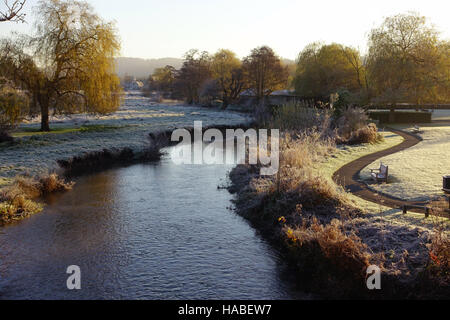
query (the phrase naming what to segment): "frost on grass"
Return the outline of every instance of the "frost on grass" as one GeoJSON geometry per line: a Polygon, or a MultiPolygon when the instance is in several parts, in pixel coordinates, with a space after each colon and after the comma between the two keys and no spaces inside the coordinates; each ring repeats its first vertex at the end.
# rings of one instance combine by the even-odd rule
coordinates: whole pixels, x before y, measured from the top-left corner
{"type": "MultiPolygon", "coordinates": [[[[427,125],[420,128],[420,136],[424,139],[419,144],[411,148],[395,154],[383,158],[370,165],[361,172],[360,178],[364,181],[368,182],[371,188],[379,192],[385,193],[401,199],[412,201],[421,201],[430,199],[442,195],[442,177],[450,173],[450,163],[448,160],[448,152],[450,149],[450,121],[449,124],[427,125]],[[370,169],[377,168],[380,166],[380,161],[389,167],[390,180],[388,184],[377,184],[371,183],[370,173],[370,169]]],[[[412,131],[411,127],[402,126],[398,128],[408,131],[412,131]]]]}
{"type": "Polygon", "coordinates": [[[39,118],[31,120],[21,126],[18,131],[24,134],[13,144],[6,144],[0,145],[0,181],[8,181],[15,176],[27,174],[35,177],[53,170],[58,167],[57,160],[68,160],[76,156],[105,149],[119,149],[128,148],[137,152],[144,149],[148,143],[148,133],[183,127],[192,127],[195,121],[203,121],[203,126],[220,125],[236,125],[249,121],[242,114],[182,105],[165,105],[153,103],[147,98],[141,96],[137,93],[128,93],[120,110],[110,115],[98,116],[86,115],[56,116],[51,119],[51,127],[56,131],[49,134],[41,134],[36,132],[39,127],[39,118]]]}

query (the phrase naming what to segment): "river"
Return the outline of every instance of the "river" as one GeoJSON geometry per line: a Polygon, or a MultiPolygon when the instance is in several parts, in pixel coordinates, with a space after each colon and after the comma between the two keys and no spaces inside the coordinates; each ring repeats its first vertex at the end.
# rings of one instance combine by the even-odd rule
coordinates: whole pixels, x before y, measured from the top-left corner
{"type": "Polygon", "coordinates": [[[79,178],[73,191],[53,197],[43,212],[17,224],[0,228],[0,299],[149,299],[153,300],[170,299],[304,299],[309,297],[297,288],[282,258],[249,224],[230,209],[232,196],[228,191],[217,187],[226,183],[226,175],[233,166],[213,165],[209,166],[175,165],[167,155],[160,162],[112,169],[79,178]],[[68,291],[66,268],[74,264],[81,268],[81,290],[68,291]]]}

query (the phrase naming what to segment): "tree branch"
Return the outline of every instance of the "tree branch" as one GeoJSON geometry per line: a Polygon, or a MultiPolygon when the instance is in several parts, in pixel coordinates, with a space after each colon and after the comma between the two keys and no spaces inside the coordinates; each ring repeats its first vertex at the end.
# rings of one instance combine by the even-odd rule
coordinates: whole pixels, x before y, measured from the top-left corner
{"type": "Polygon", "coordinates": [[[0,10],[0,22],[10,21],[13,22],[25,22],[25,18],[26,14],[22,13],[21,12],[26,2],[26,0],[14,0],[11,4],[9,0],[3,0],[5,8],[0,10]]]}

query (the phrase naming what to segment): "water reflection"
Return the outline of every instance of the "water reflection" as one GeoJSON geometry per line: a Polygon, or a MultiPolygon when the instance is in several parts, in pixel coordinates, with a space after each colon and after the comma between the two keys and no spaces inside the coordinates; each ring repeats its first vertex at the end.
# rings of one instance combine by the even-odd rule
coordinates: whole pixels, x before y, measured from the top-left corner
{"type": "Polygon", "coordinates": [[[136,165],[131,167],[115,169],[80,178],[73,191],[54,198],[44,212],[18,224],[0,229],[0,298],[25,299],[288,299],[306,298],[304,294],[296,290],[282,275],[286,273],[286,268],[279,260],[278,254],[265,243],[244,220],[229,210],[231,195],[225,190],[216,189],[232,166],[176,166],[167,158],[160,163],[152,165],[136,165]],[[82,290],[74,292],[66,289],[66,268],[70,265],[80,265],[82,272],[82,290]]]}

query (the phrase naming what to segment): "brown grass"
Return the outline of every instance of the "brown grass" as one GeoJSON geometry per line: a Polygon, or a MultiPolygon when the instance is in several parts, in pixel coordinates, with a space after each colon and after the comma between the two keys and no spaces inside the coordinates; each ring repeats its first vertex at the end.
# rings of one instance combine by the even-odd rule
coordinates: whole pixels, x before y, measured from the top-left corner
{"type": "Polygon", "coordinates": [[[43,210],[43,206],[34,200],[56,192],[62,192],[70,190],[74,184],[71,181],[69,184],[55,174],[47,174],[38,178],[24,177],[26,176],[17,177],[12,185],[1,190],[0,191],[0,223],[4,224],[19,220],[43,210]]]}
{"type": "Polygon", "coordinates": [[[321,175],[321,173],[313,168],[315,164],[325,157],[331,154],[335,148],[334,141],[330,138],[324,138],[319,131],[311,131],[310,134],[303,133],[292,136],[287,134],[281,139],[280,148],[280,169],[277,176],[270,180],[264,178],[255,180],[254,185],[257,190],[264,192],[271,197],[285,193],[289,195],[288,199],[276,201],[280,204],[284,201],[291,201],[294,199],[303,205],[310,208],[320,205],[325,205],[329,203],[346,203],[345,193],[337,186],[321,175]]]}
{"type": "Polygon", "coordinates": [[[39,180],[39,184],[40,195],[43,196],[53,193],[58,192],[65,192],[71,190],[74,184],[75,183],[71,182],[67,183],[56,174],[52,173],[54,174],[49,174],[42,176],[39,180]]]}
{"type": "Polygon", "coordinates": [[[346,270],[351,274],[364,278],[364,274],[367,268],[370,264],[371,257],[367,245],[362,242],[360,238],[353,233],[348,234],[344,232],[343,223],[337,219],[333,219],[328,225],[322,225],[316,218],[312,218],[310,222],[305,221],[302,227],[295,228],[287,227],[284,228],[285,235],[291,247],[302,249],[301,255],[303,259],[308,254],[309,263],[317,264],[311,261],[316,261],[323,258],[333,265],[342,270],[346,270]]]}
{"type": "Polygon", "coordinates": [[[374,144],[378,142],[382,141],[383,137],[378,133],[378,129],[376,125],[374,124],[370,124],[366,126],[361,128],[351,133],[350,137],[346,140],[340,140],[346,144],[353,145],[367,143],[374,144]]]}
{"type": "MultiPolygon", "coordinates": [[[[322,120],[319,125],[303,129],[294,129],[295,122],[284,126],[290,129],[282,135],[280,143],[280,169],[278,175],[271,177],[261,177],[257,166],[239,166],[231,172],[232,191],[237,193],[236,206],[238,213],[250,220],[269,240],[274,240],[284,249],[289,251],[287,257],[296,265],[303,284],[312,282],[313,290],[331,297],[375,297],[365,286],[365,272],[369,264],[375,264],[382,269],[385,282],[381,298],[398,297],[438,296],[446,287],[445,282],[449,275],[448,266],[449,246],[448,231],[444,228],[430,239],[429,231],[400,224],[396,225],[374,215],[364,215],[354,204],[346,192],[318,170],[319,164],[330,155],[341,138],[348,144],[367,143],[377,143],[380,138],[375,125],[365,123],[361,112],[355,112],[355,119],[349,121],[347,133],[340,132],[347,137],[338,136],[339,129],[333,133],[322,120]],[[428,261],[428,250],[430,254],[430,268],[436,276],[430,281],[421,277],[428,261]],[[423,289],[427,284],[434,290],[430,291],[423,289]],[[429,244],[429,250],[424,246],[429,244]]],[[[444,204],[448,209],[448,203],[442,203],[434,208],[442,211],[444,204]]]]}
{"type": "Polygon", "coordinates": [[[430,252],[430,256],[431,264],[438,267],[449,276],[448,274],[450,271],[450,239],[447,232],[445,232],[445,228],[439,228],[434,230],[432,237],[431,242],[428,246],[430,252]]]}
{"type": "Polygon", "coordinates": [[[372,144],[378,143],[383,141],[383,136],[378,133],[378,127],[372,123],[365,126],[354,131],[348,136],[341,136],[339,135],[335,137],[336,144],[343,144],[352,145],[363,144],[367,143],[372,144]]]}
{"type": "Polygon", "coordinates": [[[430,276],[439,281],[445,283],[450,287],[450,237],[446,220],[448,219],[450,212],[448,199],[441,199],[431,203],[432,212],[434,221],[434,227],[431,236],[430,242],[427,246],[429,253],[429,266],[428,271],[430,276]]]}

